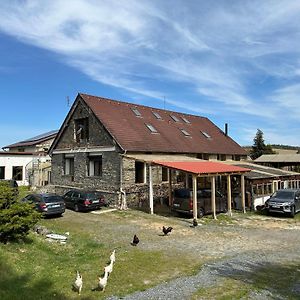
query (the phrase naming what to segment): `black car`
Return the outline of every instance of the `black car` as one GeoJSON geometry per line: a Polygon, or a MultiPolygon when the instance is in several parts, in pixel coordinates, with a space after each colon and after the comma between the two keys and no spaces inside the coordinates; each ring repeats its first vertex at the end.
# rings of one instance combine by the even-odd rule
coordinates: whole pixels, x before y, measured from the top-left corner
{"type": "Polygon", "coordinates": [[[65,204],[67,208],[74,209],[76,212],[81,211],[95,210],[98,209],[103,206],[107,206],[108,205],[104,197],[100,192],[92,190],[69,190],[63,197],[65,204]]]}
{"type": "Polygon", "coordinates": [[[61,196],[54,194],[47,193],[43,193],[41,194],[30,194],[21,200],[23,202],[27,202],[35,204],[35,206],[36,210],[40,212],[44,215],[46,216],[53,215],[62,215],[65,211],[65,204],[63,199],[61,196]]]}
{"type": "MultiPolygon", "coordinates": [[[[184,188],[179,189],[174,189],[173,196],[173,201],[172,210],[180,213],[187,214],[191,216],[193,215],[193,203],[192,190],[184,188]]],[[[197,192],[197,208],[198,212],[197,216],[200,218],[207,214],[212,212],[211,201],[211,189],[199,189],[197,192]]],[[[215,200],[216,198],[216,212],[227,212],[227,207],[226,198],[218,191],[216,191],[215,200]]]]}
{"type": "Polygon", "coordinates": [[[276,191],[265,203],[265,208],[268,214],[269,213],[275,213],[288,214],[293,217],[296,213],[300,211],[300,189],[283,189],[276,191]]]}

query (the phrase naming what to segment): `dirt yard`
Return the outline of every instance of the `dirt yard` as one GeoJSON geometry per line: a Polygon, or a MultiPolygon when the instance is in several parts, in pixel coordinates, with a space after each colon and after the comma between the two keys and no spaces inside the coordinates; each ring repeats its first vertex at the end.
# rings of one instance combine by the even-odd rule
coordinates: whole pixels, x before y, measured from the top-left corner
{"type": "MultiPolygon", "coordinates": [[[[69,231],[71,235],[76,233],[77,227],[89,234],[96,240],[109,241],[111,247],[121,251],[128,249],[133,235],[137,234],[141,240],[138,246],[141,251],[161,251],[178,255],[178,257],[187,257],[202,266],[195,275],[179,277],[173,276],[171,280],[141,292],[137,292],[126,296],[125,299],[221,299],[215,296],[216,290],[227,280],[231,280],[229,286],[236,284],[237,280],[241,286],[235,287],[238,291],[243,285],[247,293],[245,298],[232,295],[226,299],[297,299],[296,295],[300,295],[300,222],[298,216],[294,219],[290,218],[271,217],[262,215],[234,213],[232,219],[224,215],[219,215],[217,222],[209,217],[201,219],[198,227],[192,227],[192,219],[173,217],[170,218],[158,215],[150,215],[139,211],[115,212],[76,213],[68,210],[62,218],[55,220],[54,224],[64,225],[69,231]],[[285,271],[287,266],[293,266],[293,282],[277,287],[273,279],[285,271]],[[161,230],[162,226],[170,226],[174,228],[170,235],[164,237],[161,230]],[[261,270],[264,270],[264,278],[257,280],[261,270]],[[207,287],[212,293],[211,298],[208,293],[207,287]],[[68,227],[68,223],[72,225],[73,231],[68,227]],[[269,269],[271,273],[265,277],[269,269]]],[[[112,295],[109,299],[119,299],[112,295]]],[[[54,220],[49,220],[45,223],[50,224],[54,220]]]]}

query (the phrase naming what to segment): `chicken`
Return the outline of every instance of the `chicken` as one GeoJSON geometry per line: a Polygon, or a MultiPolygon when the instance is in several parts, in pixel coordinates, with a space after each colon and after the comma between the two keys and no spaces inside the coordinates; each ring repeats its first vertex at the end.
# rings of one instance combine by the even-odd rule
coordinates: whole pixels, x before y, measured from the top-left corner
{"type": "Polygon", "coordinates": [[[113,250],[112,254],[110,256],[110,261],[114,263],[116,258],[115,257],[115,250],[113,250]]]}
{"type": "Polygon", "coordinates": [[[98,283],[99,288],[104,292],[105,290],[106,284],[107,286],[108,277],[109,273],[107,272],[105,272],[103,277],[101,278],[102,277],[98,277],[99,282],[98,283]]]}
{"type": "Polygon", "coordinates": [[[80,275],[79,271],[77,271],[76,278],[74,283],[73,286],[76,291],[78,291],[78,295],[79,293],[80,295],[81,291],[83,284],[83,280],[81,274],[80,275]]]}
{"type": "Polygon", "coordinates": [[[113,270],[113,261],[111,261],[109,265],[107,265],[104,269],[104,271],[110,274],[113,270]]]}
{"type": "Polygon", "coordinates": [[[170,234],[173,229],[172,227],[167,227],[167,229],[164,225],[162,229],[162,230],[164,234],[164,235],[168,235],[169,232],[170,234]]]}
{"type": "Polygon", "coordinates": [[[133,240],[131,244],[133,246],[137,246],[139,242],[139,239],[136,234],[135,234],[133,238],[133,240]]]}

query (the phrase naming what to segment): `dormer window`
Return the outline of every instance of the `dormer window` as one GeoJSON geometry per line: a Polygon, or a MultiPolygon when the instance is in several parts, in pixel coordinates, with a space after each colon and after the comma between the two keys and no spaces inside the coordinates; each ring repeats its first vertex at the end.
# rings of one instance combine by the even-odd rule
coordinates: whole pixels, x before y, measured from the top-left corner
{"type": "Polygon", "coordinates": [[[171,118],[176,122],[180,122],[180,121],[175,115],[171,115],[171,118]]]}
{"type": "Polygon", "coordinates": [[[132,108],[132,110],[137,117],[141,117],[142,116],[138,109],[136,108],[132,108]]]}
{"type": "Polygon", "coordinates": [[[154,112],[152,112],[153,114],[156,118],[161,120],[163,118],[158,114],[160,113],[154,112]]]}
{"type": "Polygon", "coordinates": [[[182,117],[183,121],[188,124],[192,123],[187,119],[184,117],[182,117]]]}
{"type": "Polygon", "coordinates": [[[183,129],[180,129],[182,133],[186,136],[191,136],[190,133],[183,129]]]}
{"type": "Polygon", "coordinates": [[[201,132],[206,138],[211,139],[211,137],[207,132],[201,131],[201,132]]]}
{"type": "Polygon", "coordinates": [[[149,130],[153,133],[158,133],[158,132],[154,126],[150,124],[145,124],[149,130]]]}

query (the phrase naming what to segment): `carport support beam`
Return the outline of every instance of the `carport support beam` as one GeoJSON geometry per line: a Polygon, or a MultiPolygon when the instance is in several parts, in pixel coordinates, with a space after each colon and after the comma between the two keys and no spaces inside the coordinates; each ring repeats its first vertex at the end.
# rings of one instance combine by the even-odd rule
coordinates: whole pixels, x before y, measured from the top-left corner
{"type": "Polygon", "coordinates": [[[212,176],[211,179],[211,202],[213,217],[216,220],[217,219],[216,214],[216,205],[215,188],[215,176],[212,176]]]}
{"type": "Polygon", "coordinates": [[[231,179],[230,175],[227,175],[227,199],[228,215],[231,216],[232,216],[232,209],[231,205],[232,201],[231,192],[231,179]]]}
{"type": "Polygon", "coordinates": [[[246,213],[245,202],[245,175],[241,175],[241,197],[242,203],[243,213],[246,213]]]}
{"type": "Polygon", "coordinates": [[[193,175],[193,194],[192,192],[193,196],[193,216],[194,220],[197,220],[197,175],[193,175]]]}
{"type": "Polygon", "coordinates": [[[153,189],[152,172],[152,168],[150,164],[149,165],[149,200],[150,210],[150,214],[153,214],[154,212],[153,206],[154,208],[153,201],[153,189]]]}
{"type": "Polygon", "coordinates": [[[169,201],[169,206],[170,208],[173,204],[172,201],[173,203],[172,198],[172,170],[170,169],[168,169],[168,185],[169,201]]]}

